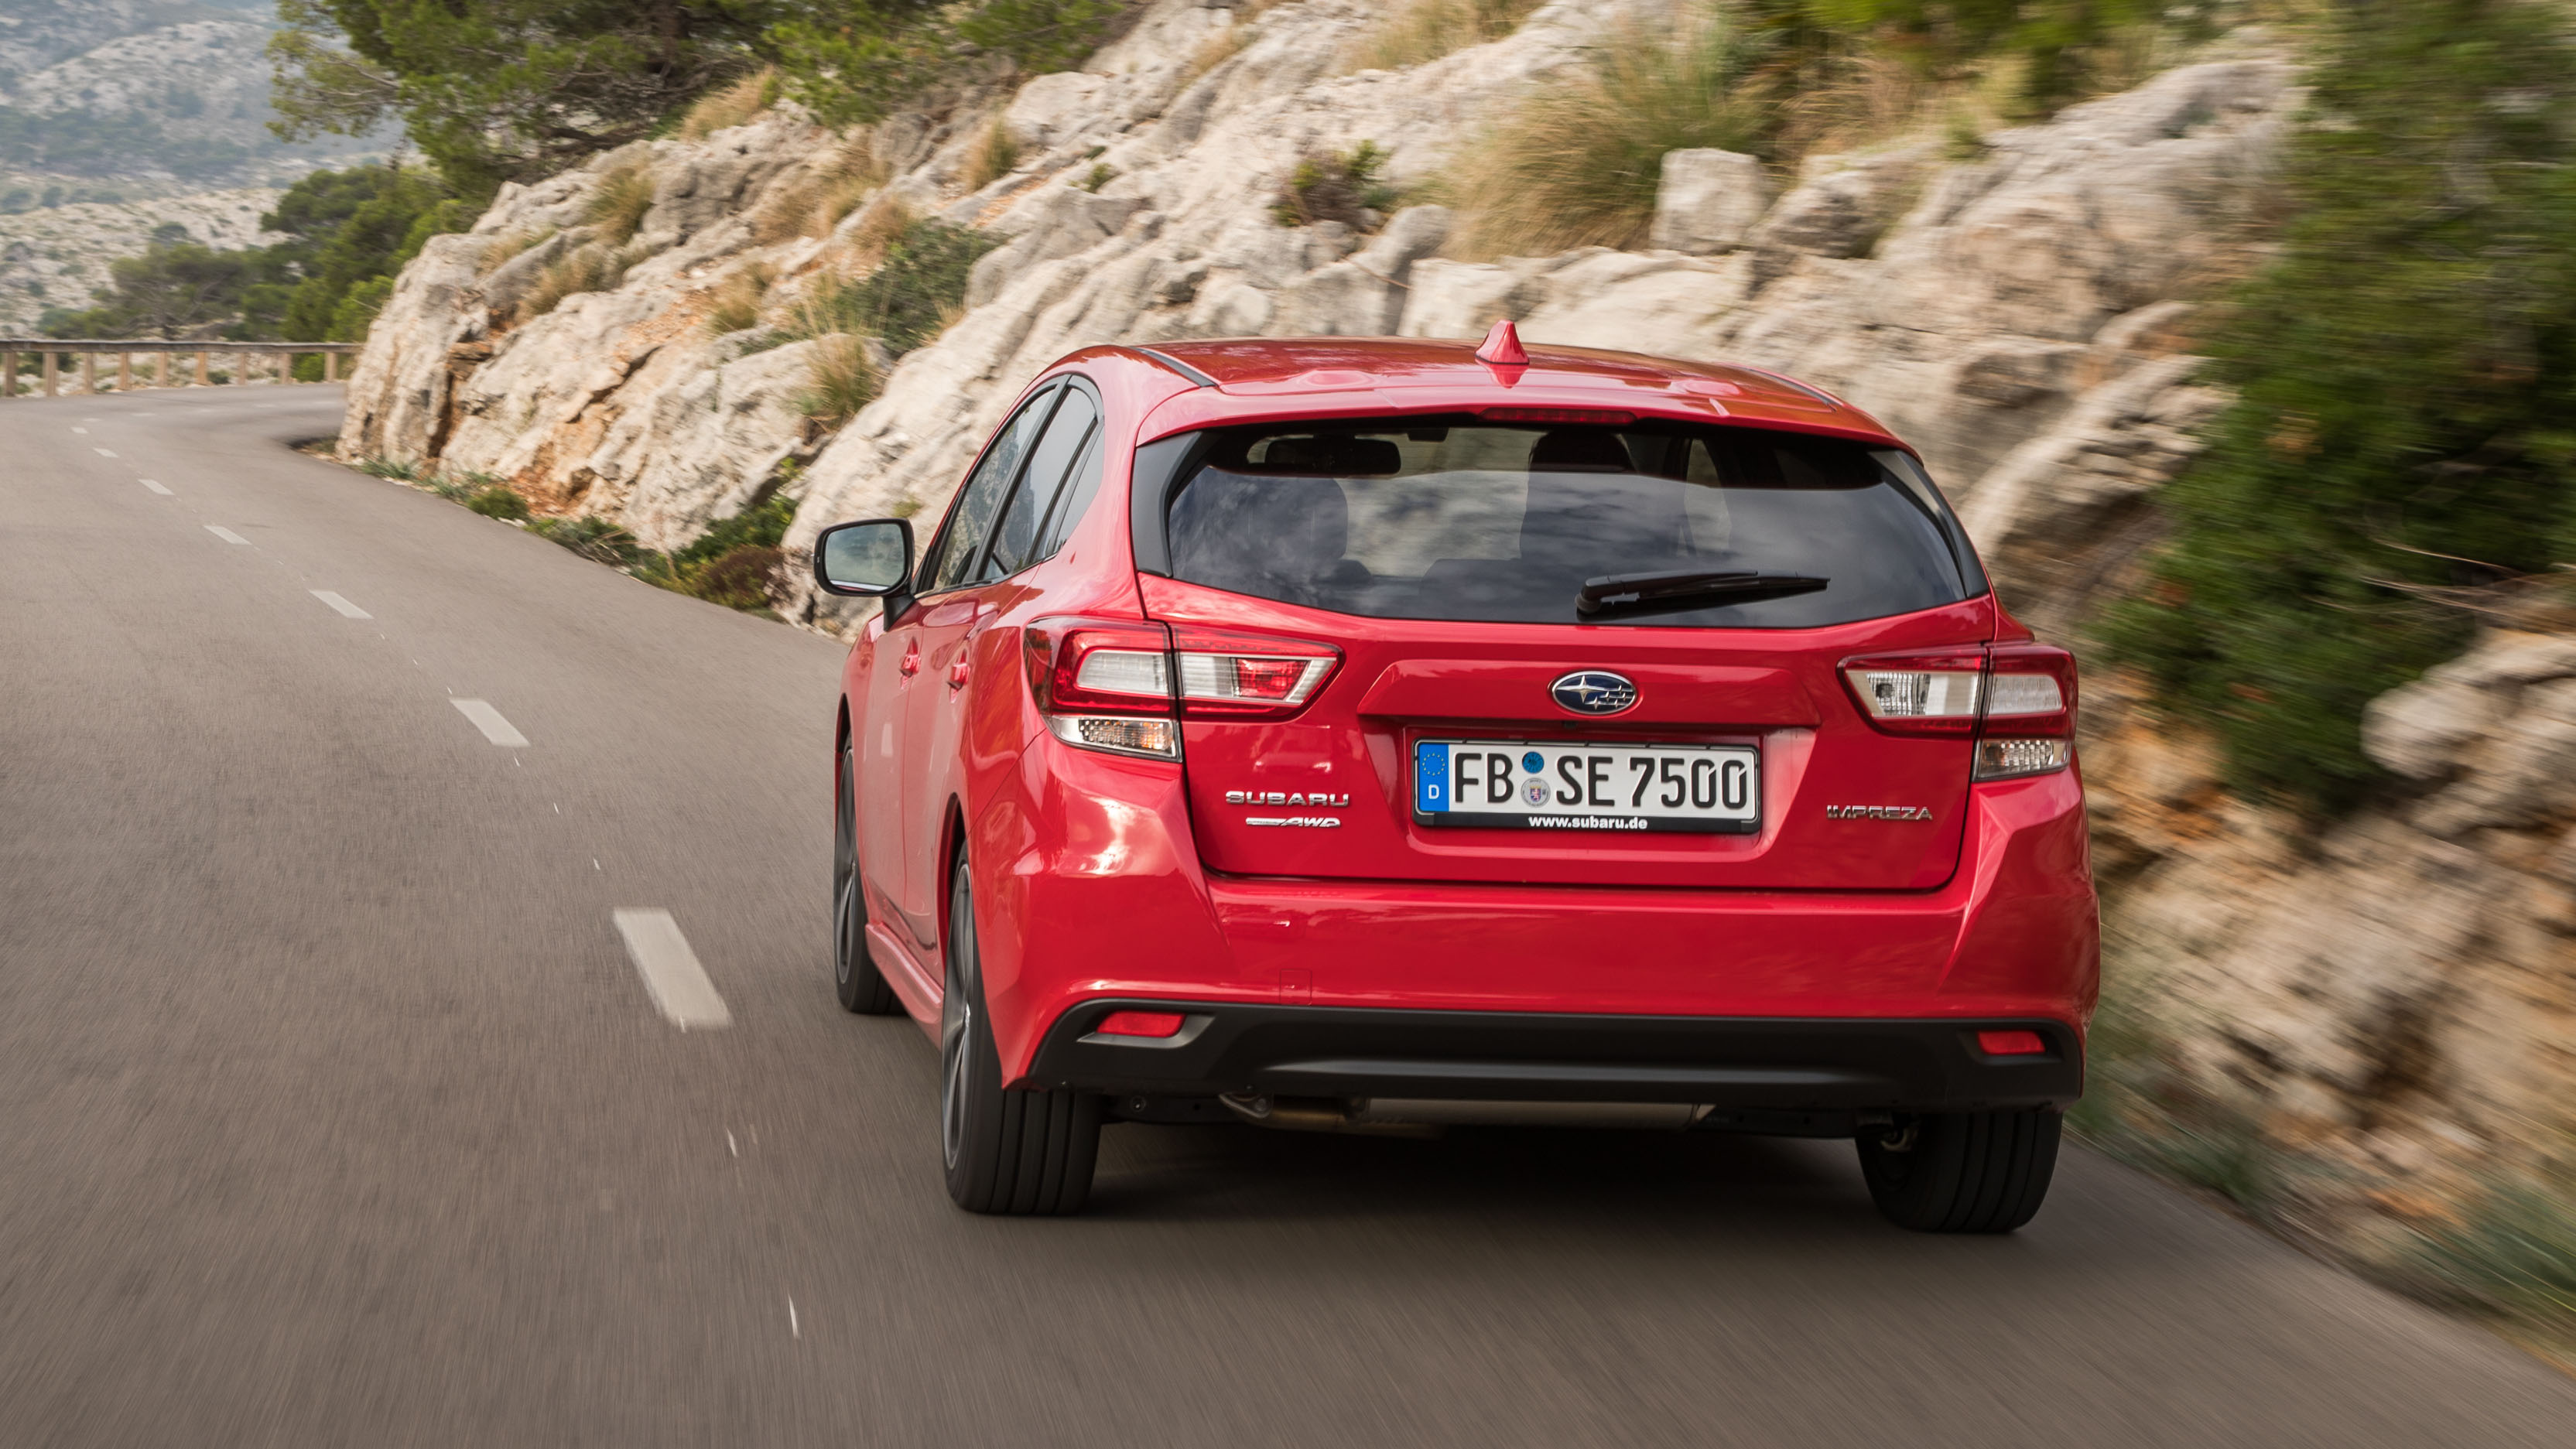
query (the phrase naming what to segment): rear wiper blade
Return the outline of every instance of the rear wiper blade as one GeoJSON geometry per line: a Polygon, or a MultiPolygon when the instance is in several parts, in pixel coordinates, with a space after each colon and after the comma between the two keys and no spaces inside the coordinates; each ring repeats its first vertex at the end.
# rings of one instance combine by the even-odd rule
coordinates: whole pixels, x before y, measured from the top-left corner
{"type": "Polygon", "coordinates": [[[1589,577],[1582,585],[1575,604],[1578,615],[1590,617],[1614,613],[1666,612],[1700,607],[1712,601],[1740,601],[1787,596],[1824,590],[1831,582],[1826,577],[1741,571],[1682,570],[1589,577]]]}

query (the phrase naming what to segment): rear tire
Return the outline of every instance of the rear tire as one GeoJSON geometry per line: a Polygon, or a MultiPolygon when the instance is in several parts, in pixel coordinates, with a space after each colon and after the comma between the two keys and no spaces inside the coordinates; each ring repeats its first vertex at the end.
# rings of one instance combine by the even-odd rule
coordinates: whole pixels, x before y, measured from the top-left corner
{"type": "Polygon", "coordinates": [[[851,744],[845,738],[839,753],[836,784],[837,808],[833,922],[833,950],[837,997],[845,1009],[857,1014],[889,1015],[900,1007],[896,995],[873,963],[865,934],[868,921],[855,843],[855,775],[851,744]]]}
{"type": "Polygon", "coordinates": [[[1921,1232],[2006,1234],[2024,1225],[2037,1213],[2049,1187],[2060,1141],[2063,1115],[2053,1109],[2012,1112],[1929,1114],[1900,1119],[1895,1131],[1864,1134],[1857,1142],[1861,1166],[1875,1206],[1890,1223],[1921,1232]]]}
{"type": "Polygon", "coordinates": [[[967,861],[958,857],[950,894],[948,964],[941,1016],[941,1138],[948,1190],[956,1204],[972,1212],[1010,1215],[1071,1214],[1083,1208],[1093,1179],[1101,1121],[1099,1096],[1062,1090],[1005,1090],[981,985],[980,962],[967,861]]]}

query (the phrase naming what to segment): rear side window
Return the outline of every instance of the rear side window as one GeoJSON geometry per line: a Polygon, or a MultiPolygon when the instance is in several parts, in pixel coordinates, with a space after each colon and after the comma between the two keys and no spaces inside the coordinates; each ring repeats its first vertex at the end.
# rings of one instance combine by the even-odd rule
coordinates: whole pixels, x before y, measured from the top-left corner
{"type": "Polygon", "coordinates": [[[996,580],[1016,572],[1046,555],[1037,547],[1056,508],[1065,481],[1096,430],[1100,411],[1086,389],[1070,386],[1032,454],[1025,474],[994,531],[990,556],[979,577],[996,580]]]}
{"type": "Polygon", "coordinates": [[[1964,541],[1939,496],[1904,454],[1849,441],[1750,428],[1664,426],[1539,428],[1406,423],[1240,428],[1209,435],[1167,515],[1173,576],[1233,592],[1367,617],[1679,627],[1809,628],[1938,607],[1983,591],[1962,570],[1964,541]]]}
{"type": "Polygon", "coordinates": [[[921,570],[925,593],[949,589],[970,583],[995,516],[1051,412],[1058,386],[1044,390],[1030,400],[999,430],[960,492],[937,544],[921,570]]]}

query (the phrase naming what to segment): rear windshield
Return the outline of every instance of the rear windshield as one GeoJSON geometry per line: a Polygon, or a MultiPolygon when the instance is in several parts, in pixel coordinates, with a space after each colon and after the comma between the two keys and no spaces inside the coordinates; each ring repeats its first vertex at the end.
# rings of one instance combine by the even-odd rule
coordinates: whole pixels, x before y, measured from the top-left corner
{"type": "Polygon", "coordinates": [[[1233,429],[1211,434],[1196,453],[1203,460],[1171,500],[1167,529],[1174,577],[1232,592],[1367,617],[1679,627],[1788,628],[1836,624],[1937,607],[1983,592],[1953,518],[1910,456],[1843,440],[1747,428],[1640,425],[1634,428],[1357,423],[1233,429]]]}

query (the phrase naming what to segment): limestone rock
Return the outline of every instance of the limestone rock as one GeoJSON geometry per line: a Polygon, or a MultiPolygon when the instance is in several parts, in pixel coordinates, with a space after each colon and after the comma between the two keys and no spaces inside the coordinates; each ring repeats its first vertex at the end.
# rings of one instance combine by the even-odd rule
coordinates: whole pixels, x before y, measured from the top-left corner
{"type": "Polygon", "coordinates": [[[1764,281],[1786,269],[1788,256],[1799,253],[1836,258],[1864,256],[1904,209],[1933,160],[1929,146],[1916,146],[1865,157],[1831,155],[1811,159],[1802,169],[1801,183],[1764,216],[1749,241],[1766,255],[1759,275],[1764,281]]]}
{"type": "Polygon", "coordinates": [[[1695,254],[1721,253],[1741,247],[1770,204],[1773,187],[1759,159],[1718,149],[1686,149],[1664,154],[1651,233],[1652,247],[1695,254]]]}

